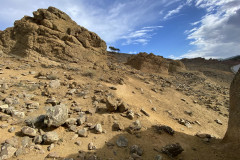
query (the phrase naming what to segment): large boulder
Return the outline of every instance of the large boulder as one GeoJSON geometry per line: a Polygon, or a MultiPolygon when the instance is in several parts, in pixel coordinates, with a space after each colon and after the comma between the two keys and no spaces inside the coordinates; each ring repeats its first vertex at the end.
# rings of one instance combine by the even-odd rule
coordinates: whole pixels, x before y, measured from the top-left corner
{"type": "Polygon", "coordinates": [[[49,7],[48,9],[39,9],[33,13],[33,17],[27,16],[24,17],[20,20],[15,21],[14,26],[3,31],[0,31],[0,49],[3,53],[15,55],[22,57],[27,57],[25,56],[41,59],[42,57],[46,57],[52,60],[62,60],[75,61],[85,59],[95,62],[100,58],[96,55],[104,55],[106,52],[106,43],[96,34],[80,26],[75,22],[65,13],[53,7],[49,7]]]}
{"type": "Polygon", "coordinates": [[[239,69],[233,80],[230,87],[230,106],[229,115],[228,128],[224,138],[225,143],[226,142],[230,142],[230,143],[234,142],[235,143],[240,144],[240,71],[239,69]]]}
{"type": "Polygon", "coordinates": [[[47,115],[45,116],[44,123],[49,127],[51,126],[58,127],[64,124],[68,118],[68,107],[66,105],[62,104],[58,105],[52,107],[47,110],[47,115]]]}

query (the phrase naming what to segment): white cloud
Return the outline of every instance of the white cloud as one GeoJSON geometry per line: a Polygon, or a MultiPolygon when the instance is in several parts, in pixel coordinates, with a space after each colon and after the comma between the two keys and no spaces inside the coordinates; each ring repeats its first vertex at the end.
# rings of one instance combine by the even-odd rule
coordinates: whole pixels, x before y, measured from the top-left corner
{"type": "Polygon", "coordinates": [[[240,54],[240,12],[240,0],[199,0],[195,1],[196,8],[197,7],[205,8],[207,12],[205,16],[198,22],[193,25],[199,25],[198,27],[194,26],[192,30],[185,32],[188,34],[188,38],[192,42],[189,44],[196,46],[198,49],[189,52],[181,56],[182,57],[192,58],[194,57],[217,58],[224,58],[240,54]]]}
{"type": "Polygon", "coordinates": [[[180,11],[184,6],[185,5],[180,5],[175,9],[170,11],[165,15],[163,19],[166,20],[168,19],[174,15],[180,12],[180,11]]]}
{"type": "Polygon", "coordinates": [[[130,32],[126,35],[122,36],[121,39],[125,39],[126,40],[122,45],[139,44],[146,45],[155,33],[154,32],[156,29],[163,28],[163,26],[145,26],[147,27],[143,27],[142,29],[131,32],[130,32]]]}

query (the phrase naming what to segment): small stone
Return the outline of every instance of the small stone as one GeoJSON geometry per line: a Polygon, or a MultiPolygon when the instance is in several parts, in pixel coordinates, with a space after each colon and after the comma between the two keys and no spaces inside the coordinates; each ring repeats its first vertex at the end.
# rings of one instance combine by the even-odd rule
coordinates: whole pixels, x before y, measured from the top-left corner
{"type": "Polygon", "coordinates": [[[12,127],[8,129],[8,132],[13,133],[15,131],[15,127],[12,127]]]}
{"type": "Polygon", "coordinates": [[[35,145],[34,148],[38,150],[42,150],[42,146],[40,145],[35,145]]]}
{"type": "Polygon", "coordinates": [[[195,123],[199,125],[200,127],[201,125],[201,123],[199,121],[195,121],[195,123]]]}
{"type": "Polygon", "coordinates": [[[24,135],[30,136],[33,137],[37,135],[37,131],[33,128],[26,126],[22,128],[21,131],[24,135]]]}
{"type": "Polygon", "coordinates": [[[217,124],[221,125],[224,124],[220,121],[222,120],[217,119],[215,121],[217,124]]]}
{"type": "Polygon", "coordinates": [[[152,111],[156,112],[158,110],[156,109],[158,108],[154,107],[153,106],[152,111]]]}
{"type": "Polygon", "coordinates": [[[108,95],[106,102],[106,106],[109,111],[112,112],[116,111],[118,107],[118,102],[113,98],[109,96],[108,95]]]}
{"type": "Polygon", "coordinates": [[[202,140],[205,142],[210,142],[210,139],[208,138],[203,138],[202,140]]]}
{"type": "Polygon", "coordinates": [[[119,137],[116,142],[117,146],[120,147],[127,147],[128,146],[128,142],[127,138],[123,136],[119,136],[119,137]]]}
{"type": "Polygon", "coordinates": [[[48,144],[55,143],[60,140],[59,139],[59,138],[57,133],[55,132],[48,132],[46,133],[42,136],[44,143],[48,144]]]}
{"type": "Polygon", "coordinates": [[[9,105],[7,104],[3,105],[0,106],[0,111],[3,111],[9,108],[9,105]]]}
{"type": "Polygon", "coordinates": [[[80,112],[79,114],[79,118],[78,116],[77,121],[78,125],[81,125],[85,123],[86,121],[86,116],[84,112],[80,112]]]}
{"type": "Polygon", "coordinates": [[[25,114],[26,113],[22,112],[16,110],[13,110],[12,113],[13,118],[14,117],[21,118],[21,119],[25,118],[25,114]]]}
{"type": "Polygon", "coordinates": [[[60,158],[59,154],[55,152],[52,152],[48,154],[46,158],[57,158],[55,159],[60,158]]]}
{"type": "Polygon", "coordinates": [[[81,137],[87,137],[88,135],[88,130],[85,128],[78,130],[78,135],[81,137]]]}
{"type": "Polygon", "coordinates": [[[30,71],[28,72],[32,75],[36,74],[36,71],[30,71]]]}
{"type": "Polygon", "coordinates": [[[192,111],[184,111],[184,113],[190,116],[192,116],[193,112],[192,114],[192,111]]]}
{"type": "Polygon", "coordinates": [[[122,124],[118,122],[114,122],[114,124],[112,126],[112,130],[115,131],[124,130],[124,128],[122,124]]]}
{"type": "Polygon", "coordinates": [[[76,141],[75,144],[79,146],[83,145],[82,144],[82,142],[80,141],[76,141]]]}
{"type": "Polygon", "coordinates": [[[128,110],[128,106],[127,103],[123,102],[118,106],[118,110],[121,114],[122,113],[128,110]]]}
{"type": "Polygon", "coordinates": [[[56,106],[58,102],[57,101],[54,97],[47,99],[45,103],[47,104],[51,104],[52,106],[56,106]]]}
{"type": "Polygon", "coordinates": [[[4,144],[1,148],[0,157],[0,159],[4,159],[2,160],[7,159],[8,159],[12,157],[17,150],[16,148],[8,144],[4,144]]]}
{"type": "Polygon", "coordinates": [[[77,126],[75,125],[70,125],[72,126],[68,126],[68,130],[73,132],[77,132],[77,126]]]}
{"type": "Polygon", "coordinates": [[[25,148],[30,146],[32,143],[32,139],[26,136],[24,137],[23,138],[21,143],[22,147],[24,147],[25,148]]]}
{"type": "Polygon", "coordinates": [[[58,80],[51,80],[49,84],[50,88],[58,89],[56,88],[60,87],[60,81],[58,80]]]}
{"type": "Polygon", "coordinates": [[[0,128],[4,129],[8,128],[8,125],[6,124],[2,124],[1,126],[0,124],[0,128]]]}
{"type": "Polygon", "coordinates": [[[37,135],[39,136],[35,136],[33,142],[36,144],[40,144],[44,141],[43,140],[41,135],[37,135]]]}
{"type": "Polygon", "coordinates": [[[16,158],[17,157],[26,153],[26,150],[22,147],[20,147],[20,149],[19,147],[15,153],[16,158]]]}
{"type": "Polygon", "coordinates": [[[53,142],[51,145],[47,147],[47,150],[50,151],[55,147],[55,144],[53,142]]]}
{"type": "Polygon", "coordinates": [[[134,120],[134,112],[130,110],[127,115],[128,118],[132,120],[133,118],[134,120]]]}
{"type": "Polygon", "coordinates": [[[37,102],[33,102],[29,104],[26,104],[28,109],[38,109],[39,107],[39,103],[37,102]]]}
{"type": "Polygon", "coordinates": [[[78,134],[74,134],[71,139],[73,140],[78,138],[78,134]]]}
{"type": "Polygon", "coordinates": [[[145,115],[149,117],[150,115],[142,108],[140,111],[145,115]]]}
{"type": "Polygon", "coordinates": [[[10,117],[11,116],[5,115],[0,115],[0,121],[8,121],[8,120],[10,117]]]}
{"type": "Polygon", "coordinates": [[[13,138],[10,138],[6,140],[5,139],[5,143],[9,144],[14,147],[17,148],[18,146],[18,139],[15,137],[11,137],[13,138]]]}
{"type": "Polygon", "coordinates": [[[163,160],[163,157],[161,155],[157,155],[155,158],[155,160],[163,160]]]}
{"type": "Polygon", "coordinates": [[[143,150],[137,145],[134,145],[130,147],[130,153],[133,154],[134,153],[140,156],[144,155],[143,154],[143,150]]]}
{"type": "Polygon", "coordinates": [[[142,127],[140,122],[141,121],[137,120],[136,121],[132,123],[129,127],[130,130],[135,131],[141,130],[142,127]]]}
{"type": "Polygon", "coordinates": [[[94,146],[92,142],[88,144],[88,150],[96,150],[96,146],[94,146]]]}
{"type": "Polygon", "coordinates": [[[96,132],[98,133],[102,133],[103,131],[101,124],[96,124],[95,127],[96,132]]]}

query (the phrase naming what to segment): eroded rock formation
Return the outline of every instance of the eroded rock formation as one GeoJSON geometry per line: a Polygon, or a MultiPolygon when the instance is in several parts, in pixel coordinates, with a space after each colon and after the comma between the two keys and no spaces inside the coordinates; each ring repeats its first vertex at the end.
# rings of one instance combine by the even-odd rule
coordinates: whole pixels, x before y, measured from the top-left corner
{"type": "Polygon", "coordinates": [[[15,21],[14,26],[3,31],[0,31],[0,50],[7,54],[16,55],[22,57],[47,57],[54,60],[60,59],[61,60],[67,60],[71,61],[80,59],[86,59],[92,61],[96,61],[99,57],[95,55],[101,55],[105,54],[106,50],[106,43],[96,34],[78,25],[68,15],[61,11],[53,7],[49,7],[48,9],[39,9],[33,13],[33,17],[26,16],[19,20],[15,21]]]}
{"type": "Polygon", "coordinates": [[[230,106],[229,115],[228,128],[224,138],[224,142],[229,142],[240,143],[240,71],[239,69],[233,80],[231,84],[230,91],[230,106]]]}
{"type": "Polygon", "coordinates": [[[161,56],[157,56],[151,53],[149,54],[148,54],[144,52],[136,55],[131,56],[128,60],[126,64],[131,66],[136,69],[140,70],[144,72],[160,73],[164,73],[175,72],[185,68],[184,64],[180,61],[168,59],[166,59],[161,56]]]}

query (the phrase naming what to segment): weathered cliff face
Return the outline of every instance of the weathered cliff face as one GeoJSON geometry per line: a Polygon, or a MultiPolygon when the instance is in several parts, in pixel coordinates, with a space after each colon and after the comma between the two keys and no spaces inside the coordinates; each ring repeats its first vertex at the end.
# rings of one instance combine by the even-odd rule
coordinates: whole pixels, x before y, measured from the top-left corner
{"type": "Polygon", "coordinates": [[[238,70],[238,72],[235,76],[231,84],[230,91],[230,104],[229,117],[228,128],[224,138],[224,142],[231,142],[240,144],[240,70],[238,70]]]}
{"type": "Polygon", "coordinates": [[[106,52],[106,43],[96,34],[78,25],[68,15],[61,11],[53,7],[49,7],[48,9],[39,9],[33,13],[33,17],[24,16],[21,20],[15,21],[14,26],[3,31],[0,31],[0,50],[7,54],[11,54],[23,57],[30,56],[36,57],[40,57],[44,56],[54,60],[57,59],[73,61],[84,59],[94,61],[98,59],[99,55],[104,55],[106,52]]]}

